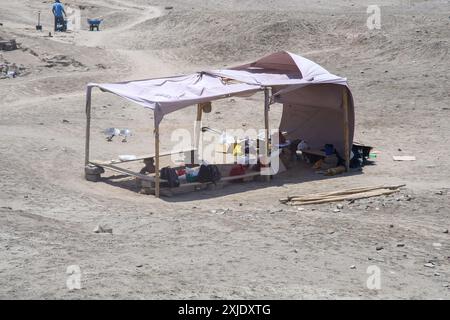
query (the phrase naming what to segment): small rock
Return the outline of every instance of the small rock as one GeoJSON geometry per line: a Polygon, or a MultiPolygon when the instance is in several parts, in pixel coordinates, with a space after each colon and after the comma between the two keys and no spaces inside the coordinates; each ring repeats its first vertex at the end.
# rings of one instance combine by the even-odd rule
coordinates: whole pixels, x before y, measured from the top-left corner
{"type": "Polygon", "coordinates": [[[305,211],[305,208],[301,207],[298,207],[297,210],[300,211],[305,211]]]}
{"type": "Polygon", "coordinates": [[[140,264],[135,266],[138,268],[142,268],[143,266],[143,264],[140,264]]]}
{"type": "Polygon", "coordinates": [[[377,246],[376,249],[378,251],[380,251],[384,249],[384,247],[382,246],[377,246]]]}
{"type": "Polygon", "coordinates": [[[433,243],[433,247],[437,247],[435,248],[439,247],[442,247],[442,244],[440,243],[433,243]]]}
{"type": "Polygon", "coordinates": [[[391,223],[390,228],[394,228],[394,225],[392,224],[391,223]]]}
{"type": "Polygon", "coordinates": [[[398,242],[397,247],[405,247],[405,244],[403,243],[399,243],[398,242]]]}
{"type": "Polygon", "coordinates": [[[351,269],[356,269],[356,266],[355,265],[351,265],[350,268],[351,269]]]}
{"type": "Polygon", "coordinates": [[[70,123],[70,121],[65,119],[64,119],[63,118],[62,123],[70,123]]]}
{"type": "Polygon", "coordinates": [[[338,213],[341,211],[338,209],[334,209],[333,211],[334,213],[338,213]]]}
{"type": "Polygon", "coordinates": [[[430,268],[434,268],[435,266],[435,264],[431,262],[424,264],[424,266],[430,268]]]}
{"type": "Polygon", "coordinates": [[[441,275],[437,272],[436,273],[435,271],[434,276],[438,276],[437,277],[441,275]]]}
{"type": "Polygon", "coordinates": [[[209,212],[214,213],[220,215],[221,215],[231,212],[231,210],[229,209],[220,209],[218,210],[212,210],[209,212]]]}
{"type": "Polygon", "coordinates": [[[279,209],[281,210],[271,211],[270,210],[270,214],[274,214],[283,212],[283,209],[279,209]]]}
{"type": "Polygon", "coordinates": [[[344,205],[342,204],[338,204],[336,207],[337,209],[342,210],[344,207],[344,205]]]}
{"type": "Polygon", "coordinates": [[[43,148],[41,148],[40,151],[46,151],[49,149],[45,147],[43,148]]]}
{"type": "Polygon", "coordinates": [[[173,6],[167,6],[166,5],[165,10],[172,10],[173,8],[173,6]]]}
{"type": "Polygon", "coordinates": [[[296,249],[292,250],[296,253],[298,253],[298,249],[296,249]]]}
{"type": "Polygon", "coordinates": [[[95,233],[107,233],[112,234],[113,232],[114,231],[110,228],[106,228],[100,225],[99,225],[95,227],[93,231],[95,233]]]}
{"type": "Polygon", "coordinates": [[[448,231],[450,230],[447,229],[443,230],[444,235],[445,234],[448,234],[450,232],[448,231]]]}

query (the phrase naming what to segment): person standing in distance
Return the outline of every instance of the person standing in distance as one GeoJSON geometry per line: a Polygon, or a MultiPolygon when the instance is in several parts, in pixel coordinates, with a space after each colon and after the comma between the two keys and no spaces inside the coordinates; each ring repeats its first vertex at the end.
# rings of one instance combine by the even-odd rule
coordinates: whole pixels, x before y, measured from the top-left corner
{"type": "Polygon", "coordinates": [[[61,31],[58,27],[58,25],[63,26],[64,26],[64,16],[67,16],[63,5],[60,1],[61,0],[55,0],[55,3],[53,4],[52,11],[55,18],[55,28],[54,26],[55,31],[61,31]]]}

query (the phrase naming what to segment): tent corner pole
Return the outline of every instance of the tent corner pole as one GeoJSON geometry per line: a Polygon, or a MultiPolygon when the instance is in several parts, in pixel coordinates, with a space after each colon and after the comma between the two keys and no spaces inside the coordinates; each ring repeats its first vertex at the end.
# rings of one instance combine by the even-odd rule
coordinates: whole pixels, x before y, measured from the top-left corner
{"type": "MultiPolygon", "coordinates": [[[[271,87],[264,87],[265,100],[264,111],[265,134],[265,149],[266,153],[265,155],[268,162],[269,168],[269,173],[270,171],[270,160],[269,162],[270,157],[270,153],[269,146],[270,148],[269,141],[269,129],[270,131],[269,124],[269,119],[270,101],[271,87]]],[[[271,178],[270,174],[266,176],[266,182],[270,182],[271,178]]]]}
{"type": "Polygon", "coordinates": [[[198,103],[197,108],[197,114],[195,128],[195,140],[194,151],[193,149],[191,155],[192,161],[192,165],[194,165],[196,160],[198,160],[199,147],[200,143],[201,125],[203,110],[203,105],[198,103]]]}
{"type": "Polygon", "coordinates": [[[87,89],[86,102],[86,127],[85,148],[85,166],[88,166],[90,161],[90,135],[91,115],[91,103],[92,87],[88,87],[87,89]]]}
{"type": "Polygon", "coordinates": [[[159,123],[156,123],[155,128],[155,133],[154,131],[155,137],[155,197],[158,198],[160,197],[160,150],[159,129],[159,123]]]}
{"type": "Polygon", "coordinates": [[[344,139],[344,149],[345,157],[344,155],[345,163],[345,167],[347,172],[349,171],[350,167],[350,151],[349,130],[349,111],[347,86],[344,86],[343,93],[343,117],[344,139]]]}

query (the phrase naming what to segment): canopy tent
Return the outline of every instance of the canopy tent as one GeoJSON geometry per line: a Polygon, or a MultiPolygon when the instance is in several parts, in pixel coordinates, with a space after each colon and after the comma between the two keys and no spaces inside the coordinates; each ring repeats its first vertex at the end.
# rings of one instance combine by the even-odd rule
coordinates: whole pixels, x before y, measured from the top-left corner
{"type": "MultiPolygon", "coordinates": [[[[354,133],[354,104],[346,79],[334,75],[312,61],[285,51],[280,51],[251,63],[231,68],[200,72],[181,76],[106,84],[98,84],[92,83],[88,85],[86,109],[87,116],[86,139],[86,165],[89,165],[89,150],[91,91],[96,86],[103,91],[115,94],[154,111],[156,152],[155,159],[158,168],[159,136],[159,125],[165,115],[192,105],[199,104],[233,96],[247,96],[263,90],[265,94],[264,115],[265,113],[266,141],[268,141],[268,125],[269,105],[276,102],[283,104],[283,113],[279,130],[286,131],[291,139],[301,138],[314,148],[321,148],[326,143],[332,143],[340,154],[345,158],[347,167],[354,133]]],[[[157,197],[159,192],[159,176],[158,171],[155,176],[157,185],[156,192],[157,197]]]]}

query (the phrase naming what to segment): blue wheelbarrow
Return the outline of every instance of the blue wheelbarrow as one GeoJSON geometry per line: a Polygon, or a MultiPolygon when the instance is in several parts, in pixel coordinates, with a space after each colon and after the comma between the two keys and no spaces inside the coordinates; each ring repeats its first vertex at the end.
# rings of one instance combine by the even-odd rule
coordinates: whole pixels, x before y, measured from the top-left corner
{"type": "Polygon", "coordinates": [[[98,32],[99,31],[99,27],[101,23],[104,20],[102,19],[87,19],[88,25],[89,23],[90,31],[94,31],[95,28],[98,32]]]}

